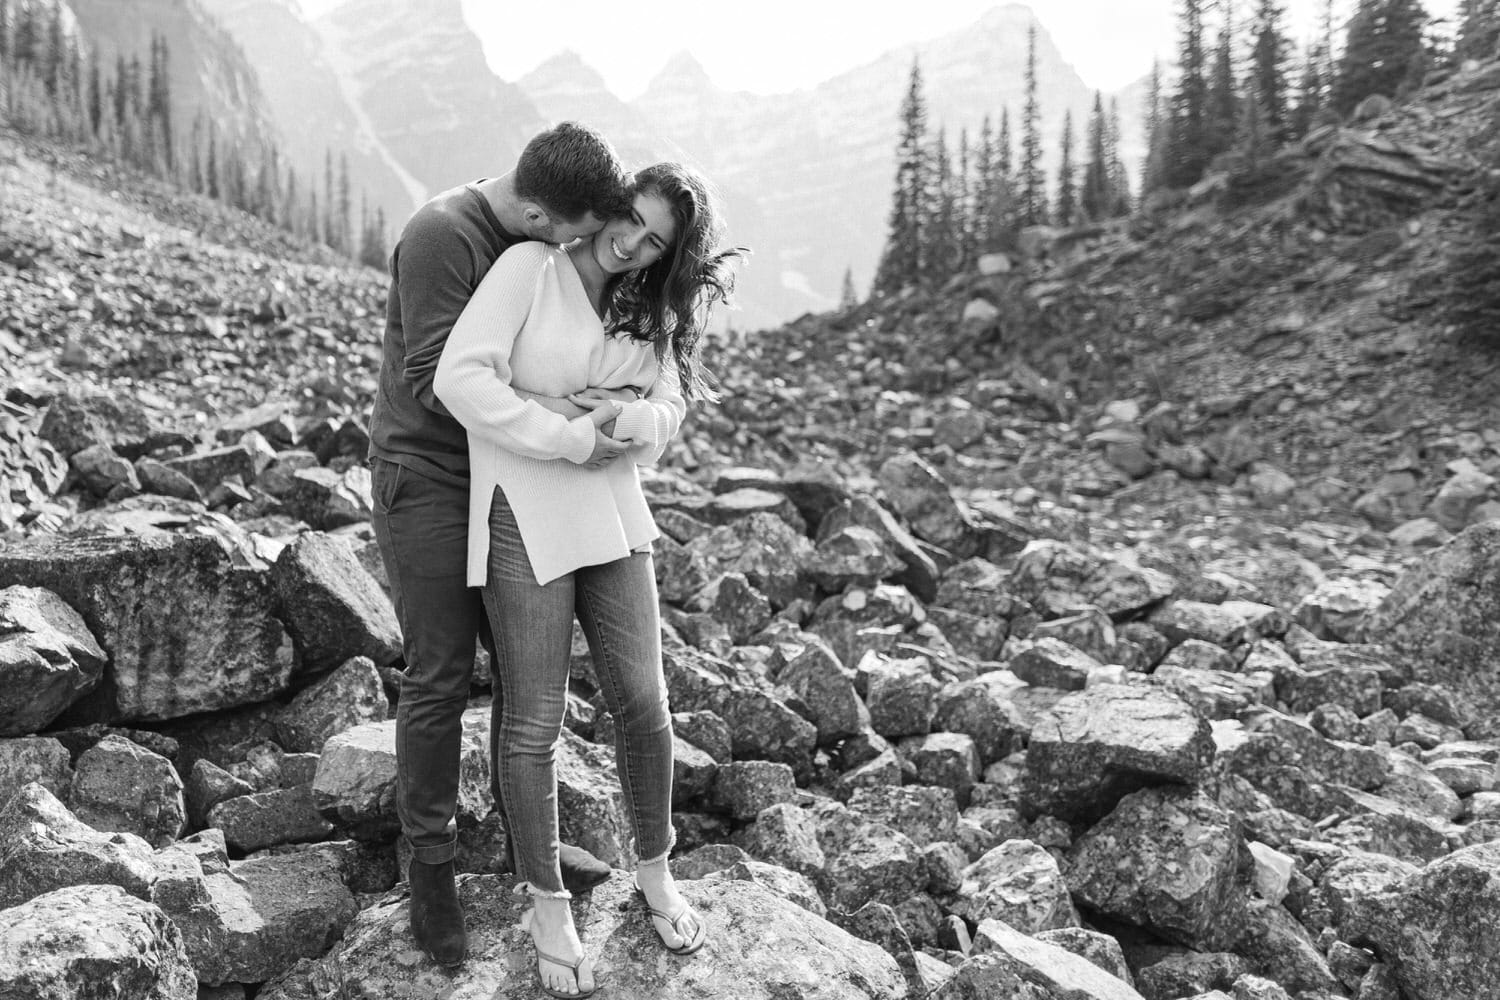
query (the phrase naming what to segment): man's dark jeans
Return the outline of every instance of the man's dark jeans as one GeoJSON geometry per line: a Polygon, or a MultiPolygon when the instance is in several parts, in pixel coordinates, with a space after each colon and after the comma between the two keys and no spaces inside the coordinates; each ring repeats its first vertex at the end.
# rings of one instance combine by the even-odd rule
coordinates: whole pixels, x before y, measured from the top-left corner
{"type": "MultiPolygon", "coordinates": [[[[454,858],[456,841],[455,816],[460,765],[461,719],[468,700],[478,638],[494,653],[480,590],[466,585],[469,488],[438,481],[381,458],[372,458],[373,526],[390,583],[394,605],[402,631],[405,664],[396,719],[397,813],[415,860],[436,865],[454,858]]],[[[496,714],[491,725],[491,761],[499,728],[496,714]]],[[[501,710],[498,685],[492,714],[501,710]]]]}

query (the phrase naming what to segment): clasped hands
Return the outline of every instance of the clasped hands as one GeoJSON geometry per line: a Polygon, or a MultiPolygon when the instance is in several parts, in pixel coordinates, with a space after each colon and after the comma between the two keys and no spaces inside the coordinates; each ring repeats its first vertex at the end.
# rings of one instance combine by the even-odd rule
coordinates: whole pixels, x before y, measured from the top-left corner
{"type": "Polygon", "coordinates": [[[586,468],[595,469],[602,468],[627,451],[629,442],[616,440],[612,435],[615,428],[615,420],[621,411],[621,404],[639,398],[639,394],[631,388],[614,389],[591,387],[578,393],[567,395],[568,401],[586,411],[589,419],[594,425],[595,431],[594,447],[588,459],[582,464],[586,468]]]}

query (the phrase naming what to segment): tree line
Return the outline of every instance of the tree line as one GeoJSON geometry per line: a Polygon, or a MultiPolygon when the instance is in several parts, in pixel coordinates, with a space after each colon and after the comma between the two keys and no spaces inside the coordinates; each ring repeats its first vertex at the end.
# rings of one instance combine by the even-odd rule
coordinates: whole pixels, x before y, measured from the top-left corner
{"type": "MultiPolygon", "coordinates": [[[[1154,65],[1145,109],[1146,149],[1134,193],[1119,156],[1119,109],[1097,92],[1078,148],[1071,113],[1064,113],[1057,164],[1050,173],[1042,164],[1035,26],[1029,27],[1018,152],[1011,149],[1010,108],[1000,107],[996,131],[986,115],[977,143],[961,132],[955,152],[942,126],[929,128],[920,67],[915,61],[899,110],[895,176],[887,239],[871,288],[872,295],[888,295],[909,287],[932,289],[971,266],[980,253],[1014,250],[1023,228],[1040,225],[1075,227],[1124,216],[1153,203],[1153,196],[1191,187],[1213,169],[1255,169],[1277,151],[1320,127],[1343,121],[1372,94],[1396,99],[1415,89],[1430,70],[1495,55],[1500,39],[1500,0],[1461,0],[1450,33],[1436,34],[1420,0],[1359,0],[1339,33],[1332,0],[1322,0],[1317,35],[1298,47],[1285,29],[1285,10],[1277,0],[1253,0],[1248,19],[1238,22],[1234,0],[1178,0],[1178,57],[1172,81],[1154,65]]],[[[852,279],[846,275],[843,300],[853,301],[852,279]]]]}
{"type": "Polygon", "coordinates": [[[172,102],[171,55],[166,37],[153,32],[144,63],[139,55],[118,55],[112,67],[102,67],[97,48],[87,47],[68,26],[61,4],[0,0],[0,115],[14,128],[85,150],[248,213],[307,240],[376,268],[386,266],[387,224],[381,207],[370,212],[362,195],[356,232],[347,157],[327,151],[320,190],[316,177],[303,181],[272,141],[248,143],[221,132],[215,123],[198,113],[184,136],[178,128],[172,102]]]}

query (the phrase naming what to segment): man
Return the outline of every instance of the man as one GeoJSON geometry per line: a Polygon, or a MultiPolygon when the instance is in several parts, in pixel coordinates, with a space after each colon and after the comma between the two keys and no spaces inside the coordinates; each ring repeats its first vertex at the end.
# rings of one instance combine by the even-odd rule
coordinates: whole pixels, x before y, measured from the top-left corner
{"type": "MultiPolygon", "coordinates": [[[[597,132],[574,123],[564,123],[531,139],[511,172],[442,192],[410,218],[393,252],[382,361],[371,427],[370,460],[374,501],[373,523],[402,630],[405,665],[397,714],[397,812],[413,856],[409,869],[411,926],[417,942],[439,965],[458,965],[466,954],[467,936],[454,879],[455,823],[461,732],[478,638],[494,653],[479,590],[466,587],[469,466],[466,432],[433,395],[434,372],[453,325],[485,273],[506,248],[529,239],[563,244],[595,233],[628,208],[627,176],[611,146],[597,132]]],[[[561,858],[564,884],[576,891],[606,879],[610,869],[587,852],[564,845],[561,858]]],[[[491,748],[492,772],[499,726],[500,690],[495,684],[491,748]]],[[[492,781],[498,812],[506,820],[496,781],[492,781]]]]}

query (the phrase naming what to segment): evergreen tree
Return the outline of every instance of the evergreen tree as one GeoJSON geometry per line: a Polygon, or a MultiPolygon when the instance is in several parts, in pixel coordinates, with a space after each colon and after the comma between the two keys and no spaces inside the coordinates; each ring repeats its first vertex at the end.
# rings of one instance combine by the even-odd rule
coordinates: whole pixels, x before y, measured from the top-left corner
{"type": "Polygon", "coordinates": [[[325,148],[324,184],[324,197],[325,217],[322,221],[321,228],[324,244],[336,250],[342,250],[339,241],[340,228],[335,223],[335,190],[332,153],[330,148],[325,148]]]}
{"type": "Polygon", "coordinates": [[[38,27],[35,20],[35,13],[29,4],[22,2],[16,8],[13,20],[11,51],[17,66],[35,66],[37,58],[38,36],[38,27]]]}
{"type": "Polygon", "coordinates": [[[974,153],[971,149],[968,132],[966,128],[960,130],[959,167],[955,177],[955,213],[958,236],[957,258],[960,271],[967,270],[975,259],[977,251],[977,221],[974,196],[978,186],[976,165],[974,153]]]}
{"type": "Polygon", "coordinates": [[[129,77],[129,65],[122,54],[117,55],[113,86],[113,108],[116,126],[123,126],[129,107],[128,81],[129,77]]]}
{"type": "Polygon", "coordinates": [[[1034,22],[1028,26],[1027,59],[1025,73],[1025,101],[1022,124],[1022,158],[1020,166],[1020,225],[1025,226],[1047,224],[1047,212],[1045,184],[1041,166],[1040,112],[1037,94],[1036,63],[1036,26],[1034,22]]]}
{"type": "Polygon", "coordinates": [[[903,98],[899,116],[901,131],[896,151],[896,174],[887,240],[872,288],[875,294],[892,294],[919,280],[923,272],[924,235],[922,229],[927,181],[926,149],[926,107],[919,64],[914,59],[907,90],[903,98]]]}
{"type": "Polygon", "coordinates": [[[302,214],[302,208],[299,198],[298,184],[295,169],[289,166],[287,170],[287,177],[283,197],[281,216],[284,228],[296,235],[306,235],[306,226],[302,214]]]}
{"type": "Polygon", "coordinates": [[[205,188],[201,149],[202,139],[202,116],[201,112],[194,118],[190,142],[190,160],[188,182],[190,190],[198,194],[204,193],[205,188]]]}
{"type": "Polygon", "coordinates": [[[1235,32],[1233,0],[1225,0],[1223,18],[1218,42],[1215,48],[1210,76],[1206,119],[1207,161],[1234,146],[1240,115],[1240,97],[1238,91],[1234,47],[1235,32]]]}
{"type": "Polygon", "coordinates": [[[1120,137],[1121,133],[1118,100],[1112,97],[1106,121],[1105,144],[1108,185],[1110,196],[1108,216],[1113,217],[1128,216],[1132,209],[1132,199],[1128,172],[1120,151],[1121,146],[1120,137]]]}
{"type": "Polygon", "coordinates": [[[1101,93],[1096,90],[1094,101],[1087,127],[1087,156],[1080,193],[1080,209],[1084,220],[1093,221],[1104,218],[1112,210],[1109,174],[1110,165],[1106,145],[1106,125],[1101,93]]]}
{"type": "Polygon", "coordinates": [[[957,252],[958,238],[953,172],[947,146],[945,129],[940,127],[929,153],[931,182],[926,194],[923,214],[921,267],[919,272],[924,286],[934,289],[942,284],[958,270],[957,252]]]}
{"type": "Polygon", "coordinates": [[[160,145],[159,154],[168,173],[175,169],[174,143],[171,116],[170,80],[168,43],[165,36],[153,33],[151,41],[150,71],[146,102],[146,117],[151,123],[160,145]]]}
{"type": "Polygon", "coordinates": [[[1278,142],[1287,137],[1288,113],[1286,93],[1286,65],[1289,47],[1289,42],[1282,29],[1281,22],[1284,13],[1277,0],[1259,0],[1253,30],[1250,89],[1273,141],[1278,142]]]}
{"type": "MultiPolygon", "coordinates": [[[[1463,216],[1469,220],[1467,234],[1449,251],[1445,292],[1445,311],[1447,319],[1456,325],[1461,333],[1482,339],[1493,345],[1500,341],[1500,169],[1489,167],[1483,169],[1473,192],[1467,199],[1463,216]]],[[[1488,159],[1491,164],[1497,162],[1493,154],[1488,159]]]]}
{"type": "Polygon", "coordinates": [[[323,237],[315,181],[309,184],[307,215],[307,237],[309,241],[315,244],[323,241],[323,237]]]}
{"type": "Polygon", "coordinates": [[[982,121],[978,148],[975,153],[974,178],[971,192],[970,217],[970,229],[976,253],[989,249],[993,234],[989,211],[993,201],[998,179],[997,171],[995,142],[989,115],[985,115],[982,121]]]}
{"type": "Polygon", "coordinates": [[[351,195],[347,156],[341,153],[339,164],[337,199],[335,215],[337,226],[337,249],[346,254],[352,256],[356,253],[356,248],[352,240],[350,231],[351,213],[351,195]]]}
{"type": "Polygon", "coordinates": [[[1169,151],[1170,120],[1164,105],[1159,61],[1153,60],[1146,100],[1145,117],[1146,153],[1142,163],[1141,194],[1143,199],[1157,190],[1167,186],[1167,158],[1169,151]]]}
{"type": "Polygon", "coordinates": [[[209,125],[205,172],[205,188],[207,196],[214,201],[222,200],[223,191],[220,182],[220,174],[218,162],[216,128],[211,121],[209,125]]]}
{"type": "MultiPolygon", "coordinates": [[[[11,69],[11,27],[10,0],[0,0],[0,71],[11,69]]],[[[4,73],[0,72],[0,78],[4,77],[4,73]]]]}
{"type": "Polygon", "coordinates": [[[55,99],[63,88],[66,61],[65,34],[63,29],[61,4],[51,6],[47,21],[42,64],[39,68],[38,74],[43,81],[47,94],[55,99]]]}
{"type": "Polygon", "coordinates": [[[852,268],[846,267],[842,283],[840,300],[838,308],[840,312],[846,312],[858,306],[858,299],[852,276],[852,268]]]}
{"type": "Polygon", "coordinates": [[[91,134],[97,138],[100,134],[101,125],[104,115],[104,106],[102,82],[97,50],[93,50],[90,56],[90,60],[88,84],[88,117],[91,134]]]}
{"type": "Polygon", "coordinates": [[[1206,52],[1204,47],[1203,0],[1182,0],[1180,34],[1178,85],[1172,101],[1163,166],[1163,181],[1169,187],[1188,187],[1200,178],[1211,156],[1208,126],[1208,82],[1206,52]]]}
{"type": "Polygon", "coordinates": [[[1002,107],[996,151],[997,155],[996,163],[999,177],[1008,182],[1013,179],[1013,151],[1011,133],[1007,107],[1002,107]]]}
{"type": "Polygon", "coordinates": [[[1338,114],[1347,115],[1364,98],[1374,94],[1395,97],[1419,83],[1428,66],[1423,35],[1428,18],[1419,0],[1361,0],[1349,24],[1344,52],[1333,83],[1331,105],[1338,114]]]}
{"type": "Polygon", "coordinates": [[[1056,225],[1067,227],[1076,223],[1078,204],[1073,165],[1073,135],[1071,109],[1065,109],[1063,121],[1055,212],[1056,225]]]}
{"type": "Polygon", "coordinates": [[[1289,110],[1287,130],[1288,138],[1294,139],[1303,137],[1315,127],[1322,115],[1326,101],[1326,81],[1322,75],[1323,58],[1320,47],[1313,47],[1308,50],[1304,58],[1302,72],[1298,87],[1296,100],[1289,110]]]}
{"type": "Polygon", "coordinates": [[[1457,59],[1488,59],[1500,54],[1500,0],[1460,0],[1454,52],[1457,59]]]}

